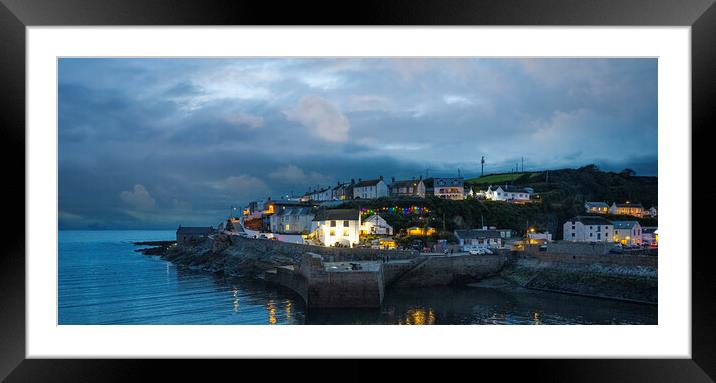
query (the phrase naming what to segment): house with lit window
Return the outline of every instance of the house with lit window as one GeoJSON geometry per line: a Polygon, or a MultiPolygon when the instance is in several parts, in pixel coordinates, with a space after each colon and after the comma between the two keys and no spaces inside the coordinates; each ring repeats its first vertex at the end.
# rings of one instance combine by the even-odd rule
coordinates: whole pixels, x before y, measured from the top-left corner
{"type": "Polygon", "coordinates": [[[346,246],[353,247],[359,243],[359,234],[361,223],[360,211],[356,209],[324,209],[318,211],[312,221],[312,235],[325,246],[346,246]]]}
{"type": "Polygon", "coordinates": [[[383,176],[380,176],[378,179],[366,180],[359,179],[357,183],[353,185],[353,199],[374,199],[383,197],[387,197],[389,193],[387,184],[383,181],[383,176]]]}
{"type": "Polygon", "coordinates": [[[598,214],[607,214],[609,210],[609,205],[605,202],[601,202],[587,201],[584,206],[587,213],[598,214]]]}
{"type": "Polygon", "coordinates": [[[441,178],[433,177],[424,180],[426,191],[426,195],[444,199],[459,200],[464,200],[464,180],[462,177],[446,178],[445,177],[441,178]]]}
{"type": "Polygon", "coordinates": [[[642,238],[642,228],[638,221],[612,221],[614,229],[613,241],[626,245],[641,245],[643,241],[642,238]]]}
{"type": "Polygon", "coordinates": [[[612,242],[614,233],[614,224],[605,218],[592,216],[576,216],[566,221],[563,226],[563,238],[566,241],[581,242],[612,242]]]}
{"type": "Polygon", "coordinates": [[[331,199],[334,200],[349,200],[353,198],[353,186],[354,182],[352,183],[344,183],[338,182],[336,186],[332,188],[332,192],[331,199]]]}
{"type": "Polygon", "coordinates": [[[628,215],[638,217],[644,217],[644,210],[643,206],[639,203],[632,203],[628,201],[625,203],[618,203],[614,202],[609,209],[609,214],[616,215],[628,215]]]}
{"type": "Polygon", "coordinates": [[[281,209],[270,217],[270,229],[272,233],[289,234],[295,234],[308,233],[311,231],[312,221],[315,216],[311,207],[305,206],[291,206],[281,209]]]}
{"type": "Polygon", "coordinates": [[[503,231],[499,230],[485,229],[467,229],[463,230],[455,230],[454,234],[461,248],[468,246],[477,246],[493,248],[500,248],[504,247],[504,239],[505,239],[503,231]]]}
{"type": "Polygon", "coordinates": [[[393,228],[387,222],[384,218],[377,214],[373,214],[362,221],[360,227],[360,235],[393,235],[393,228]]]}
{"type": "Polygon", "coordinates": [[[517,188],[513,186],[509,185],[503,185],[494,186],[490,185],[485,193],[485,197],[487,200],[498,201],[529,201],[531,195],[530,191],[523,188],[517,188]]]}
{"type": "Polygon", "coordinates": [[[389,192],[390,196],[395,197],[419,197],[424,198],[426,194],[425,184],[422,179],[421,175],[419,179],[405,180],[396,180],[393,177],[389,186],[389,192]]]}
{"type": "Polygon", "coordinates": [[[409,236],[429,236],[433,235],[437,233],[436,229],[432,227],[421,227],[413,226],[415,227],[410,227],[406,229],[406,234],[409,236]]]}

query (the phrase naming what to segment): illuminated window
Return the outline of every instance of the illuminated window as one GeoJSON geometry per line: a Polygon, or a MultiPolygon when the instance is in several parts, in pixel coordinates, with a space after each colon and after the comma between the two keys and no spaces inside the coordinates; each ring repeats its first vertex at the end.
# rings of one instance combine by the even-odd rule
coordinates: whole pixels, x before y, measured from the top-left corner
{"type": "Polygon", "coordinates": [[[335,230],[331,229],[329,233],[330,236],[335,236],[335,230]]]}
{"type": "Polygon", "coordinates": [[[287,223],[285,226],[285,231],[289,231],[289,226],[287,223]]]}
{"type": "Polygon", "coordinates": [[[349,229],[344,229],[343,234],[344,238],[345,237],[349,236],[349,229]]]}

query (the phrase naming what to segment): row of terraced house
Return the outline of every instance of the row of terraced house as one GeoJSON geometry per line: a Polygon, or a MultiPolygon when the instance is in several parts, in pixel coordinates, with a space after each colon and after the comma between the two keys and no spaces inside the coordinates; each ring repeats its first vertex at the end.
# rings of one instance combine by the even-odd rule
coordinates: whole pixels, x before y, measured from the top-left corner
{"type": "Polygon", "coordinates": [[[360,178],[356,181],[352,178],[350,182],[339,182],[334,186],[317,187],[305,193],[299,200],[303,202],[314,202],[335,201],[355,199],[373,199],[385,197],[416,197],[423,198],[431,196],[447,199],[460,200],[465,198],[463,177],[435,177],[423,179],[422,177],[405,180],[391,179],[389,184],[381,175],[379,178],[364,180],[360,178]]]}

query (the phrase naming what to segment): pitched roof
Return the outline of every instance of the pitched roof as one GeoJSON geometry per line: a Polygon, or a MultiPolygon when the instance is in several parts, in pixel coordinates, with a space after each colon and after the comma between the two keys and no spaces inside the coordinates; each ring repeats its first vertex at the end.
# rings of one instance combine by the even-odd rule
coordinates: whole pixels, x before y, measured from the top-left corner
{"type": "Polygon", "coordinates": [[[354,187],[363,187],[374,186],[378,184],[379,182],[384,181],[381,179],[374,179],[370,180],[363,180],[355,184],[354,187]]]}
{"type": "Polygon", "coordinates": [[[641,203],[613,203],[619,208],[624,208],[628,207],[637,208],[642,208],[643,210],[643,207],[641,203]]]}
{"type": "Polygon", "coordinates": [[[505,192],[514,193],[529,193],[523,188],[519,188],[512,185],[491,185],[490,184],[489,189],[494,191],[500,188],[505,192]]]}
{"type": "Polygon", "coordinates": [[[580,222],[585,225],[612,225],[612,222],[606,219],[601,217],[591,216],[576,216],[566,221],[569,222],[580,222]]]}
{"type": "Polygon", "coordinates": [[[642,233],[645,234],[650,234],[655,233],[658,229],[658,227],[642,227],[642,233]]]}
{"type": "Polygon", "coordinates": [[[333,190],[338,190],[342,188],[346,188],[347,189],[351,187],[351,184],[349,183],[341,183],[334,187],[333,186],[333,190]]]}
{"type": "Polygon", "coordinates": [[[464,179],[460,177],[444,178],[439,177],[435,177],[434,179],[433,177],[434,186],[463,186],[464,184],[464,179]]]}
{"type": "Polygon", "coordinates": [[[587,208],[596,207],[607,207],[608,209],[609,205],[607,203],[603,202],[601,202],[587,201],[586,203],[585,201],[585,206],[589,207],[587,208]]]}
{"type": "Polygon", "coordinates": [[[454,235],[460,239],[473,239],[496,238],[501,238],[501,230],[495,230],[473,229],[469,229],[465,230],[455,230],[454,235]]]}
{"type": "Polygon", "coordinates": [[[613,221],[614,229],[631,229],[635,226],[640,224],[636,221],[613,221]]]}
{"type": "Polygon", "coordinates": [[[326,209],[318,211],[313,221],[341,220],[359,220],[359,210],[355,209],[326,209]]]}
{"type": "Polygon", "coordinates": [[[312,214],[311,208],[306,206],[291,206],[293,207],[288,207],[284,209],[282,209],[276,214],[274,215],[279,216],[288,216],[292,215],[294,216],[303,215],[307,215],[312,214]]]}

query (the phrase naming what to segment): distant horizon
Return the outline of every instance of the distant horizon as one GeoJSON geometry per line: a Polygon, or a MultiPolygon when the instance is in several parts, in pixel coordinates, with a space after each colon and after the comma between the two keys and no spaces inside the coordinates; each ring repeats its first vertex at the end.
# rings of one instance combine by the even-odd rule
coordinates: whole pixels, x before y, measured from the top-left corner
{"type": "Polygon", "coordinates": [[[152,58],[59,58],[58,67],[59,226],[64,228],[105,227],[172,227],[176,222],[209,223],[226,214],[229,208],[268,196],[299,195],[318,185],[332,185],[360,178],[406,179],[435,176],[479,177],[481,157],[485,155],[485,174],[505,173],[524,164],[525,172],[580,167],[591,163],[606,171],[635,170],[638,176],[658,175],[657,59],[653,58],[243,58],[228,59],[152,58]]]}

